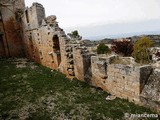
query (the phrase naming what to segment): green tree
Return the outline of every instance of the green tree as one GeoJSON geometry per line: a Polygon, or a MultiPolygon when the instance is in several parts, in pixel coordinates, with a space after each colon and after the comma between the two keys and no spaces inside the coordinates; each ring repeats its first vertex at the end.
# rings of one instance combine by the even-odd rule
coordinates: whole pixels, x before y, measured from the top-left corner
{"type": "Polygon", "coordinates": [[[150,55],[149,48],[153,46],[153,42],[147,37],[143,37],[141,38],[136,42],[134,46],[134,50],[132,54],[136,61],[136,62],[143,63],[149,63],[150,61],[150,55]]]}
{"type": "Polygon", "coordinates": [[[104,44],[105,43],[100,43],[97,48],[97,54],[103,54],[110,53],[110,51],[109,47],[104,44]]]}
{"type": "Polygon", "coordinates": [[[72,32],[67,34],[71,39],[77,39],[81,40],[82,38],[79,34],[77,30],[73,31],[72,32]]]}
{"type": "Polygon", "coordinates": [[[74,38],[75,36],[75,38],[80,36],[77,30],[73,31],[71,32],[73,33],[71,33],[74,38]]]}

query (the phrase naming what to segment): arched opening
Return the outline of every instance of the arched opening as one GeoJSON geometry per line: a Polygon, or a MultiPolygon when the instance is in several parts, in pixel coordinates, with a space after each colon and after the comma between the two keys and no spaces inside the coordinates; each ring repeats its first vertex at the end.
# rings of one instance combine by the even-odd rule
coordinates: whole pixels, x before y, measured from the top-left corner
{"type": "Polygon", "coordinates": [[[56,52],[60,52],[59,39],[57,35],[54,35],[53,38],[53,50],[56,52]]]}
{"type": "Polygon", "coordinates": [[[59,66],[61,62],[61,56],[60,51],[59,38],[57,35],[54,35],[52,40],[53,42],[53,51],[55,54],[55,56],[52,56],[52,60],[56,62],[54,63],[57,63],[57,66],[59,66]]]}

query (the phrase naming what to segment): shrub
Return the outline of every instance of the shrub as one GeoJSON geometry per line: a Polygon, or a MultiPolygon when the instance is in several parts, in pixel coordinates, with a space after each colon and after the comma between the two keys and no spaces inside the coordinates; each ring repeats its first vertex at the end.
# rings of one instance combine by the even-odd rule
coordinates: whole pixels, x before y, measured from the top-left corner
{"type": "Polygon", "coordinates": [[[110,53],[110,51],[109,47],[104,44],[105,43],[100,43],[97,48],[97,54],[103,54],[110,53]]]}
{"type": "Polygon", "coordinates": [[[72,39],[76,39],[74,38],[81,39],[82,39],[82,35],[81,37],[76,29],[75,31],[71,31],[73,32],[66,34],[72,39]]]}
{"type": "Polygon", "coordinates": [[[121,54],[123,56],[131,56],[131,55],[133,51],[133,43],[132,45],[131,41],[125,40],[121,41],[113,41],[112,44],[111,50],[118,54],[121,54]]]}
{"type": "Polygon", "coordinates": [[[147,37],[143,37],[141,38],[136,42],[134,46],[134,50],[132,54],[136,61],[136,62],[143,63],[149,63],[150,61],[150,55],[149,48],[153,46],[153,42],[148,38],[147,37]]]}

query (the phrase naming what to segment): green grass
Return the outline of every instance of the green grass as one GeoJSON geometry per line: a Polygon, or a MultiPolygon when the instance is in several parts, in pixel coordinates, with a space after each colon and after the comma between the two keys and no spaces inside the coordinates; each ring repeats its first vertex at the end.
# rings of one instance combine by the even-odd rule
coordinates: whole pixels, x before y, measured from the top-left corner
{"type": "Polygon", "coordinates": [[[16,66],[17,64],[21,64],[21,62],[15,63],[16,59],[3,60],[1,58],[0,63],[0,120],[6,119],[11,120],[23,119],[30,120],[52,120],[50,119],[56,120],[60,119],[83,120],[106,120],[110,118],[114,120],[121,119],[128,119],[124,117],[124,113],[154,113],[149,109],[135,105],[135,104],[123,99],[116,98],[115,100],[109,101],[104,100],[108,94],[100,89],[90,86],[88,84],[79,81],[75,79],[71,81],[62,74],[56,71],[51,72],[51,70],[38,64],[31,62],[25,62],[26,67],[18,68],[16,66]]]}

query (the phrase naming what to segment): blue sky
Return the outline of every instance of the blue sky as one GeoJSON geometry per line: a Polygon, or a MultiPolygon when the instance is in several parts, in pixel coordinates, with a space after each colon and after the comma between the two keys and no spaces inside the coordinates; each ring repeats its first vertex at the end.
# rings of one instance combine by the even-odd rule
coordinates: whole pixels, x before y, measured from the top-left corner
{"type": "Polygon", "coordinates": [[[39,2],[45,7],[46,15],[56,15],[57,17],[57,21],[59,22],[59,26],[63,28],[67,33],[71,30],[78,29],[81,34],[85,37],[94,36],[98,36],[116,34],[137,32],[154,31],[160,30],[160,17],[160,0],[25,0],[27,6],[32,6],[30,5],[34,2],[39,2]],[[97,30],[95,29],[99,29],[99,31],[97,30]]]}

